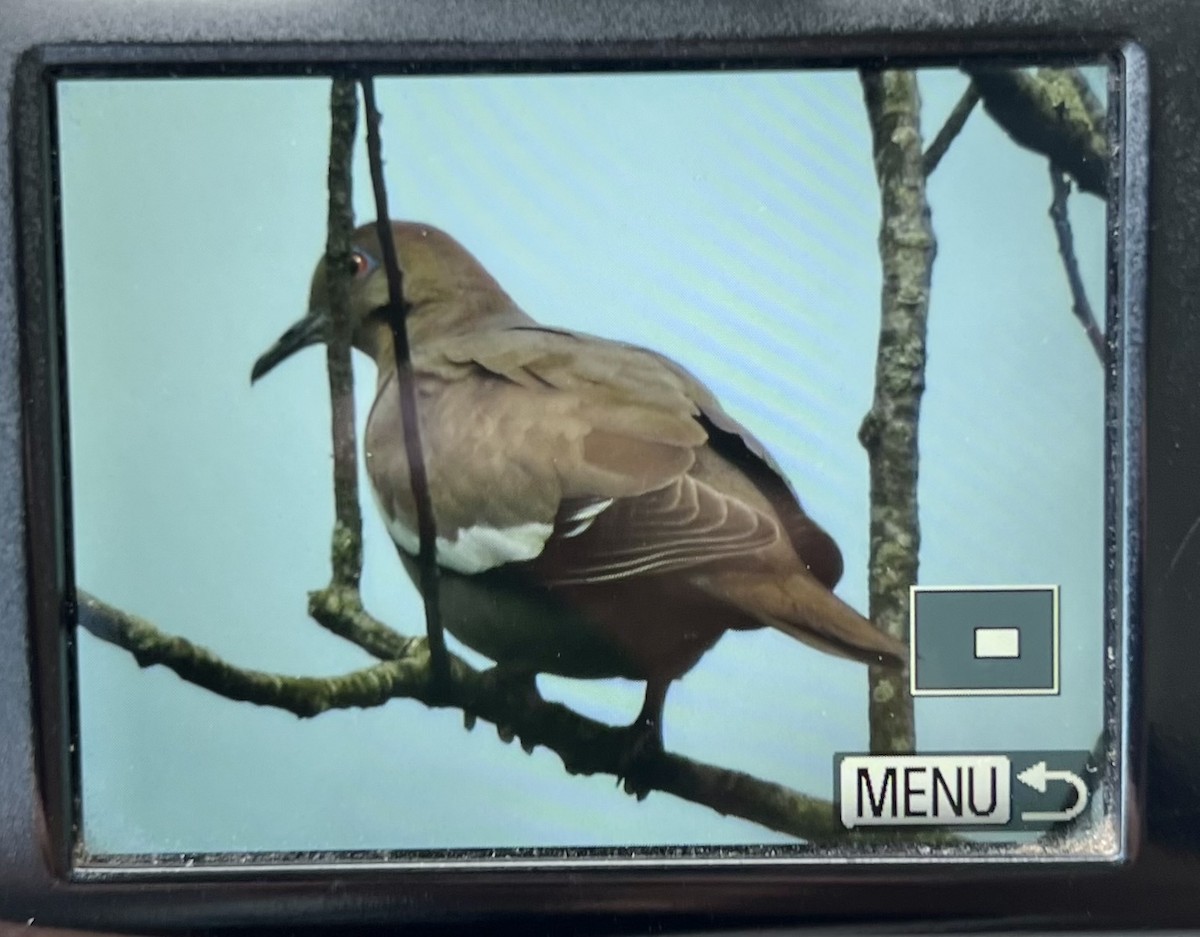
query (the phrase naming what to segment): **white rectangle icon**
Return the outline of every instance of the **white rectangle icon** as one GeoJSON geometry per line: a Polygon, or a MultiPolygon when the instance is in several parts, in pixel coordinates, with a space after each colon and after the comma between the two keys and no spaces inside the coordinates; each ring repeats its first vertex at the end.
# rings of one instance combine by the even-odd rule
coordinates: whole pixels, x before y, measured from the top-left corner
{"type": "Polygon", "coordinates": [[[1020,657],[1020,631],[1016,628],[977,628],[974,632],[975,645],[974,650],[974,656],[978,659],[987,659],[996,658],[1011,659],[1020,657]]]}
{"type": "Polygon", "coordinates": [[[1005,755],[853,755],[842,758],[839,770],[839,799],[842,824],[849,829],[862,826],[914,826],[1007,825],[1011,815],[1011,763],[1005,755]]]}

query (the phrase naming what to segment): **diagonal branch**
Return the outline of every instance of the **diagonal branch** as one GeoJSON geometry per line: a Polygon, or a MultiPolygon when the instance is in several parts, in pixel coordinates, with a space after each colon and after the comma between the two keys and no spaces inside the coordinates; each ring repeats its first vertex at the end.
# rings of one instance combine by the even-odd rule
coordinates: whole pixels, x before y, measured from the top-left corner
{"type": "Polygon", "coordinates": [[[1067,201],[1071,188],[1070,182],[1062,172],[1051,163],[1049,170],[1053,194],[1049,214],[1052,220],[1072,297],[1072,311],[1081,324],[1101,364],[1105,363],[1107,357],[1104,336],[1098,325],[1086,292],[1075,252],[1073,234],[1067,210],[1067,201]]]}
{"type": "Polygon", "coordinates": [[[980,99],[979,91],[972,80],[958,101],[940,130],[926,150],[922,158],[922,168],[924,175],[929,176],[935,170],[953,142],[963,128],[980,99]]]}
{"type": "MultiPolygon", "coordinates": [[[[669,753],[652,754],[629,764],[626,733],[578,714],[563,705],[518,692],[450,655],[448,671],[452,697],[470,727],[478,718],[494,724],[504,739],[519,738],[526,752],[539,745],[557,753],[570,774],[604,774],[626,778],[627,789],[660,791],[816,844],[875,842],[893,837],[894,833],[848,832],[839,825],[831,803],[752,776],[669,753]]],[[[289,711],[303,718],[333,709],[379,706],[394,698],[410,698],[431,707],[450,707],[434,680],[427,640],[401,637],[390,660],[340,676],[317,678],[280,675],[238,668],[192,642],[162,632],[149,622],[80,591],[78,623],[95,636],[131,652],[141,667],[164,665],[186,681],[226,697],[289,711]]],[[[947,845],[955,840],[950,836],[932,833],[906,836],[905,841],[947,845]]]]}
{"type": "Polygon", "coordinates": [[[1107,358],[1104,336],[1089,302],[1078,265],[1067,207],[1072,179],[1079,189],[1104,198],[1108,193],[1110,170],[1105,109],[1078,68],[1041,68],[1034,74],[1023,70],[977,67],[964,67],[980,91],[986,110],[1016,143],[1048,158],[1053,195],[1049,211],[1072,296],[1072,309],[1102,365],[1107,358]]]}
{"type": "MultiPolygon", "coordinates": [[[[932,266],[936,250],[925,186],[919,118],[920,102],[915,74],[910,71],[863,71],[861,77],[872,134],[874,161],[881,194],[882,212],[879,246],[883,271],[882,308],[873,403],[858,432],[870,462],[870,549],[869,562],[870,618],[878,627],[902,641],[907,639],[909,587],[917,582],[920,535],[917,495],[919,410],[925,383],[926,337],[932,266]]],[[[913,706],[905,673],[872,666],[869,710],[871,752],[910,752],[915,748],[913,706]]]]}
{"type": "Polygon", "coordinates": [[[388,320],[392,333],[406,455],[417,516],[419,547],[417,562],[433,668],[437,683],[444,689],[449,689],[449,663],[440,611],[440,577],[436,554],[436,526],[421,438],[417,404],[416,380],[411,358],[406,321],[408,309],[403,297],[403,279],[395,248],[383,172],[379,125],[381,116],[376,107],[373,79],[367,75],[361,79],[366,114],[368,155],[377,214],[376,222],[389,293],[388,320]]]}

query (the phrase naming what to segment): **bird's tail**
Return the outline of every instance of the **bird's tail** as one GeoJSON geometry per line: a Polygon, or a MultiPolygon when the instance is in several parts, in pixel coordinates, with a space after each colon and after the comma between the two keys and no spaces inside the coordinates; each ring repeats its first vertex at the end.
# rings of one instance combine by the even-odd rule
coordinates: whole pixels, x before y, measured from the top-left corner
{"type": "Polygon", "coordinates": [[[732,571],[708,577],[698,584],[708,593],[737,608],[763,624],[771,626],[819,650],[866,663],[903,667],[908,664],[908,648],[904,643],[880,630],[809,575],[799,573],[788,576],[732,571]]]}

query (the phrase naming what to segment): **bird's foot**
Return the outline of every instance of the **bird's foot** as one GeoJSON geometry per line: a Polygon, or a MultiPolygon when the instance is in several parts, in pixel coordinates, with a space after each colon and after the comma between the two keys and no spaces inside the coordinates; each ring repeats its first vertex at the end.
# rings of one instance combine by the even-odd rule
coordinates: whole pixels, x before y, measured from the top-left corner
{"type": "MultiPolygon", "coordinates": [[[[503,699],[503,706],[506,711],[518,713],[544,701],[536,685],[536,674],[531,671],[498,665],[484,672],[481,676],[487,691],[498,695],[503,699]]],[[[498,737],[506,744],[510,743],[518,734],[515,727],[504,719],[496,722],[498,737]]],[[[522,748],[528,753],[532,753],[533,744],[521,739],[522,748]]]]}
{"type": "Polygon", "coordinates": [[[645,800],[652,788],[646,781],[646,770],[664,751],[660,722],[639,716],[631,725],[613,731],[619,734],[620,751],[617,768],[617,784],[639,801],[645,800]]]}
{"type": "Polygon", "coordinates": [[[528,670],[497,664],[480,675],[487,691],[501,695],[507,703],[524,708],[543,702],[536,681],[536,674],[528,670]]]}

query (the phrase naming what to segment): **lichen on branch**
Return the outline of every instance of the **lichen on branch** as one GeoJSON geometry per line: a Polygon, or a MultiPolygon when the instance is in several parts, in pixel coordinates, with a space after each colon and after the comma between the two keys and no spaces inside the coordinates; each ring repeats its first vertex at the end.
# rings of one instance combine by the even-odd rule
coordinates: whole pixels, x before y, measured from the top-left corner
{"type": "Polygon", "coordinates": [[[422,679],[418,658],[400,657],[335,677],[302,677],[282,675],[237,667],[208,650],[184,638],[165,634],[145,619],[109,605],[81,591],[77,598],[79,625],[97,637],[129,651],[141,667],[165,665],[185,680],[228,699],[287,710],[300,717],[312,717],[331,709],[379,706],[422,679]]]}
{"type": "Polygon", "coordinates": [[[327,175],[328,197],[327,239],[324,259],[331,325],[327,343],[327,367],[332,413],[333,486],[335,505],[335,520],[331,549],[331,588],[346,584],[357,589],[362,569],[362,519],[357,493],[358,475],[351,351],[351,326],[349,314],[350,265],[354,224],[352,205],[352,154],[357,122],[356,85],[351,79],[336,78],[332,81],[330,102],[331,132],[327,175]]]}
{"type": "MultiPolygon", "coordinates": [[[[926,339],[932,265],[936,247],[925,190],[925,168],[920,127],[920,101],[915,73],[902,70],[862,71],[862,82],[873,142],[874,163],[881,196],[881,222],[879,245],[883,276],[880,329],[873,401],[858,434],[868,454],[870,474],[869,616],[876,626],[902,641],[908,638],[909,587],[917,581],[920,541],[917,495],[919,414],[925,382],[926,339]]],[[[870,671],[869,715],[871,751],[879,753],[912,751],[915,745],[913,710],[905,673],[873,666],[870,671]]]]}
{"type": "Polygon", "coordinates": [[[980,93],[985,110],[1015,143],[1047,157],[1054,166],[1071,177],[1080,190],[1104,198],[1108,196],[1109,174],[1109,152],[1104,111],[1082,74],[1075,68],[1041,69],[1036,73],[992,66],[970,66],[965,68],[980,93]]]}

